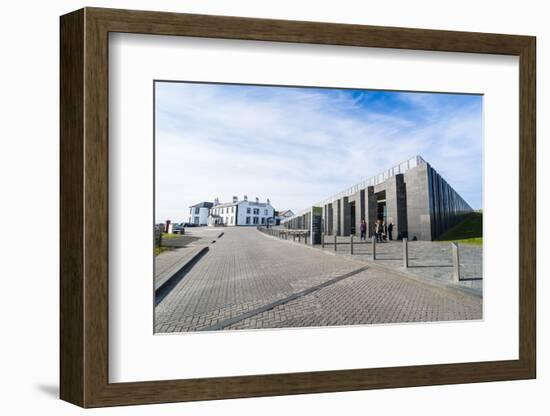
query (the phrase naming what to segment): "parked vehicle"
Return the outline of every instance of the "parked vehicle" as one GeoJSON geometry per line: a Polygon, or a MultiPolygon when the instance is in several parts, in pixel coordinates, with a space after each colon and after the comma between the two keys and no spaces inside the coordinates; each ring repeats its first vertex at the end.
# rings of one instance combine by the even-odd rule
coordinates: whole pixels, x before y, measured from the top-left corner
{"type": "Polygon", "coordinates": [[[173,223],[172,232],[175,234],[184,234],[185,232],[185,224],[183,223],[175,223],[174,225],[173,223]]]}

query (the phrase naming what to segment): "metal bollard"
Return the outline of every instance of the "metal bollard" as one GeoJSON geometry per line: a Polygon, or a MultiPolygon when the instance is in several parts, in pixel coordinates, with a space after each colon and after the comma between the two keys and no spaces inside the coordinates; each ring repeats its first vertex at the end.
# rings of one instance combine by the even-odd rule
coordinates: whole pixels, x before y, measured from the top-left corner
{"type": "Polygon", "coordinates": [[[304,238],[305,243],[307,246],[308,242],[308,235],[309,234],[305,233],[304,238]]]}
{"type": "Polygon", "coordinates": [[[325,245],[325,240],[324,242],[325,236],[325,234],[323,233],[321,233],[321,248],[324,249],[325,245]]]}
{"type": "Polygon", "coordinates": [[[453,272],[453,282],[457,284],[460,280],[460,271],[459,252],[459,248],[457,243],[453,242],[452,244],[451,242],[452,248],[453,272]]]}
{"type": "Polygon", "coordinates": [[[334,234],[334,251],[337,251],[337,236],[338,235],[334,234]]]}
{"type": "Polygon", "coordinates": [[[403,238],[403,264],[404,268],[408,268],[408,240],[407,238],[403,238]]]}
{"type": "Polygon", "coordinates": [[[298,236],[298,242],[301,243],[301,233],[299,233],[298,236]]]}
{"type": "Polygon", "coordinates": [[[351,255],[355,254],[353,252],[353,237],[355,236],[351,235],[350,236],[350,255],[351,255]]]}
{"type": "Polygon", "coordinates": [[[371,258],[373,261],[376,260],[376,238],[374,235],[372,238],[372,256],[371,258]]]}
{"type": "Polygon", "coordinates": [[[296,233],[294,231],[293,233],[293,240],[294,242],[296,238],[294,237],[296,237],[296,233]]]}

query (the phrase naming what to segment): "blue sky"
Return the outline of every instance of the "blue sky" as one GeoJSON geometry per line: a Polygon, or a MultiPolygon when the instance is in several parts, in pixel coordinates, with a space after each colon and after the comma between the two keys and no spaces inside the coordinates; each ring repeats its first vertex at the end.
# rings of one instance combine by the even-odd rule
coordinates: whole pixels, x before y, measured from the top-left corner
{"type": "Polygon", "coordinates": [[[167,82],[156,82],[156,132],[156,221],[187,221],[189,206],[202,201],[230,201],[233,195],[270,200],[276,209],[291,209],[295,212],[307,207],[418,154],[428,161],[462,196],[474,208],[482,208],[482,96],[474,95],[259,86],[167,82]]]}

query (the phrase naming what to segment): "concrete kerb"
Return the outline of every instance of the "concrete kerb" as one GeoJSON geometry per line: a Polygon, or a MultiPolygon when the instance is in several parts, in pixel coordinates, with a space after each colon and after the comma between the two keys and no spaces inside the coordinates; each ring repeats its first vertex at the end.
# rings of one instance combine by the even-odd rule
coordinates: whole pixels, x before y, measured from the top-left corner
{"type": "MultiPolygon", "coordinates": [[[[169,287],[168,285],[171,285],[176,278],[180,280],[181,275],[185,275],[192,266],[204,255],[209,251],[209,246],[203,246],[199,251],[189,258],[187,262],[183,264],[179,269],[157,287],[155,287],[155,298],[169,287]]],[[[211,241],[210,244],[213,244],[224,235],[224,232],[221,232],[216,239],[211,241]]],[[[163,297],[168,294],[164,292],[163,297]]]]}
{"type": "Polygon", "coordinates": [[[155,303],[158,304],[169,292],[174,285],[175,281],[179,281],[194,265],[203,256],[209,251],[209,246],[204,246],[191,257],[174,273],[160,285],[155,289],[155,303]]]}

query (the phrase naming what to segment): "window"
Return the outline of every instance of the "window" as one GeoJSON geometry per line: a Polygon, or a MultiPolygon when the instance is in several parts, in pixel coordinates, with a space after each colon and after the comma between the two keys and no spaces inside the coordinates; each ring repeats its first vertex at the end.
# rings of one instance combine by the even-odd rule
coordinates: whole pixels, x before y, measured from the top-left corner
{"type": "Polygon", "coordinates": [[[248,207],[246,213],[249,214],[251,213],[251,208],[248,207]]]}
{"type": "Polygon", "coordinates": [[[197,207],[195,209],[195,214],[198,215],[199,215],[200,211],[200,209],[201,208],[197,207]]]}
{"type": "Polygon", "coordinates": [[[268,209],[265,209],[264,211],[264,215],[268,215],[268,209]]]}
{"type": "Polygon", "coordinates": [[[246,224],[250,224],[250,217],[246,217],[246,224]]]}
{"type": "Polygon", "coordinates": [[[262,217],[261,220],[261,224],[265,224],[265,217],[262,217]]]}
{"type": "Polygon", "coordinates": [[[194,217],[194,224],[198,225],[199,223],[199,217],[194,217]]]}
{"type": "Polygon", "coordinates": [[[255,215],[259,215],[259,208],[254,208],[253,213],[255,215]]]}
{"type": "Polygon", "coordinates": [[[234,213],[234,208],[236,207],[232,206],[231,209],[231,213],[234,213]]]}
{"type": "Polygon", "coordinates": [[[253,224],[257,225],[259,222],[259,221],[258,217],[254,217],[253,220],[253,224]]]}
{"type": "Polygon", "coordinates": [[[233,224],[234,218],[232,215],[230,218],[230,224],[233,224]]]}

